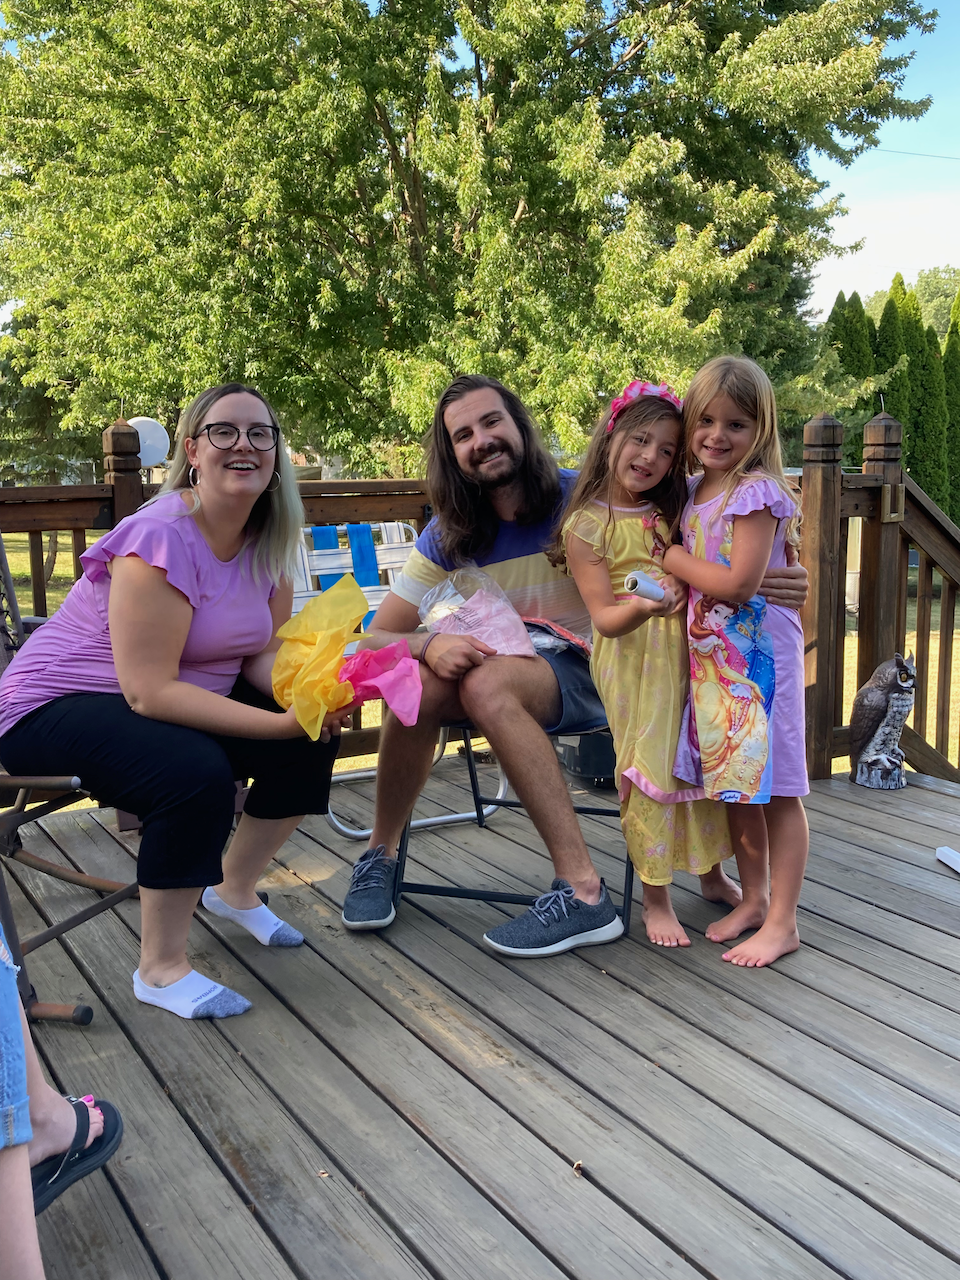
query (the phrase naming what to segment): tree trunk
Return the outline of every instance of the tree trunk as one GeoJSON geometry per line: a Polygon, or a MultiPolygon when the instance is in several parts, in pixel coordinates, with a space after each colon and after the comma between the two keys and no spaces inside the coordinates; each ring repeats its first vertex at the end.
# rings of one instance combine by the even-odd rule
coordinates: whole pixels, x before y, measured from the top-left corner
{"type": "Polygon", "coordinates": [[[49,584],[51,580],[55,567],[58,553],[58,532],[54,531],[49,533],[49,538],[46,556],[44,563],[44,578],[45,584],[49,584]]]}

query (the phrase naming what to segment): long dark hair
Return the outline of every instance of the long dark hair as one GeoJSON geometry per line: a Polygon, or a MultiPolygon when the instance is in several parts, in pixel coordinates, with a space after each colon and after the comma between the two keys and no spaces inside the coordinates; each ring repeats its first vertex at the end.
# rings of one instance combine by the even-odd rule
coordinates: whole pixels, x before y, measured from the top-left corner
{"type": "Polygon", "coordinates": [[[448,386],[439,399],[426,445],[428,494],[438,521],[440,548],[454,562],[460,564],[490,550],[495,540],[500,522],[488,495],[477,482],[464,475],[457,460],[444,417],[448,406],[474,391],[488,389],[496,392],[519,430],[525,450],[518,477],[524,497],[516,518],[518,524],[533,524],[552,517],[558,509],[560,498],[559,466],[544,445],[539,431],[529,412],[517,396],[495,379],[479,375],[460,375],[448,386]]]}
{"type": "Polygon", "coordinates": [[[614,519],[613,505],[614,475],[619,456],[630,432],[645,427],[662,418],[673,420],[678,426],[678,446],[670,469],[659,483],[641,496],[640,501],[652,503],[660,512],[668,526],[671,540],[676,533],[687,495],[684,464],[683,425],[680,411],[666,399],[644,395],[627,403],[617,413],[613,429],[609,429],[612,409],[607,409],[597,424],[588,446],[575,487],[558,526],[554,540],[547,554],[553,565],[564,566],[566,559],[562,527],[569,516],[584,508],[592,501],[598,501],[608,507],[603,546],[605,550],[614,519]]]}

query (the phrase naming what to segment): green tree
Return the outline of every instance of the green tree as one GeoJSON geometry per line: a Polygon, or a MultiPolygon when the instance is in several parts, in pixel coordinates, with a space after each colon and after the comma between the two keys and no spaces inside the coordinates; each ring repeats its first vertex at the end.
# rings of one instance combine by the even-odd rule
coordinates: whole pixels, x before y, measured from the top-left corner
{"type": "MultiPolygon", "coordinates": [[[[949,323],[951,304],[960,286],[960,269],[947,266],[927,269],[919,272],[916,283],[911,287],[916,292],[920,305],[924,325],[933,324],[941,341],[945,339],[949,323]]],[[[882,290],[871,295],[864,305],[867,315],[878,322],[890,292],[882,290]]]]}
{"type": "Polygon", "coordinates": [[[813,149],[846,164],[875,141],[879,123],[926,109],[899,96],[908,57],[891,55],[887,45],[934,20],[916,0],[726,0],[581,0],[535,6],[511,0],[425,0],[419,5],[345,0],[280,5],[274,0],[38,0],[7,11],[6,46],[0,62],[0,278],[36,319],[31,335],[40,376],[68,393],[64,423],[110,417],[124,394],[129,409],[165,416],[201,385],[229,376],[253,380],[279,404],[297,441],[368,466],[379,449],[418,437],[438,388],[458,369],[479,369],[505,377],[553,427],[561,447],[576,450],[599,399],[638,374],[684,384],[704,358],[721,350],[744,350],[762,360],[777,380],[795,375],[812,357],[803,317],[811,267],[827,250],[836,200],[823,200],[809,161],[813,149]]]}
{"type": "MultiPolygon", "coordinates": [[[[845,312],[845,337],[841,362],[843,369],[858,379],[871,378],[875,371],[875,362],[870,333],[862,303],[858,293],[854,292],[847,302],[845,312]]],[[[873,397],[871,396],[858,403],[858,408],[873,413],[873,397]]]]}
{"type": "Polygon", "coordinates": [[[826,334],[831,345],[841,354],[846,341],[846,315],[847,301],[844,293],[840,290],[825,323],[826,334]]]}
{"type": "Polygon", "coordinates": [[[950,484],[949,514],[956,524],[960,524],[960,289],[958,289],[951,311],[942,364],[944,377],[948,424],[947,429],[947,449],[950,484]]]}
{"type": "Polygon", "coordinates": [[[939,339],[933,326],[928,326],[923,335],[923,347],[911,381],[911,403],[914,413],[913,429],[911,435],[910,474],[920,487],[943,509],[948,509],[950,498],[950,485],[947,451],[947,405],[939,339]]]}
{"type": "MultiPolygon", "coordinates": [[[[887,372],[894,369],[905,354],[903,331],[899,311],[893,297],[889,297],[884,307],[877,333],[875,362],[878,372],[887,372]]],[[[893,373],[883,394],[882,408],[903,424],[906,433],[911,418],[909,373],[905,366],[893,373]]]]}
{"type": "Polygon", "coordinates": [[[90,431],[80,428],[64,429],[61,424],[64,405],[61,392],[37,379],[34,353],[25,335],[31,332],[31,318],[16,312],[0,333],[0,475],[4,480],[22,484],[73,482],[94,478],[94,466],[102,457],[101,432],[99,426],[90,431]]]}
{"type": "Polygon", "coordinates": [[[913,291],[904,292],[899,308],[903,337],[904,349],[908,359],[907,372],[910,388],[910,422],[904,424],[904,451],[905,465],[912,470],[915,458],[914,451],[918,441],[922,439],[924,434],[921,418],[928,401],[924,369],[926,361],[926,338],[918,299],[913,291]]]}

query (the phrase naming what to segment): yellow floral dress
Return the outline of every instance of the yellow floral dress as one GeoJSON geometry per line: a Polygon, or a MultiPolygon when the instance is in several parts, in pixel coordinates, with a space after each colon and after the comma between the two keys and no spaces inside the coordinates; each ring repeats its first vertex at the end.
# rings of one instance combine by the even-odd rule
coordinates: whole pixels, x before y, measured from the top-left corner
{"type": "MultiPolygon", "coordinates": [[[[725,806],[703,798],[703,790],[675,778],[673,766],[689,682],[685,621],[681,615],[653,617],[635,630],[617,638],[605,638],[594,630],[591,674],[602,699],[615,744],[622,827],[631,859],[644,884],[670,884],[675,868],[702,875],[731,853],[725,806]]],[[[605,560],[616,598],[630,599],[623,582],[628,573],[638,569],[657,579],[663,577],[662,561],[668,530],[653,504],[622,508],[593,503],[566,519],[563,536],[577,535],[605,560]]]]}

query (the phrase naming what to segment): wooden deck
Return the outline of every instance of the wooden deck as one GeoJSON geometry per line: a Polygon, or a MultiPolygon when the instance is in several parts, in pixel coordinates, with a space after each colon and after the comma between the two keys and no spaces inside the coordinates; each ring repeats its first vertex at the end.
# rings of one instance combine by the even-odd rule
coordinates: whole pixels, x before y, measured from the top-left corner
{"type": "MultiPolygon", "coordinates": [[[[702,934],[719,909],[703,904],[687,876],[674,889],[679,914],[694,938],[690,950],[665,952],[646,945],[638,917],[632,939],[548,960],[508,962],[485,951],[479,936],[503,914],[483,904],[421,898],[402,904],[396,924],[382,936],[346,934],[338,911],[359,846],[338,839],[323,819],[306,820],[267,879],[274,907],[308,936],[304,948],[272,952],[202,912],[191,937],[198,965],[252,998],[252,1013],[217,1023],[187,1023],[134,1002],[130,979],[137,955],[138,907],[130,902],[30,956],[31,975],[46,1000],[87,1000],[97,1010],[91,1027],[43,1026],[37,1044],[60,1086],[112,1098],[125,1114],[125,1142],[109,1166],[68,1192],[39,1220],[48,1276],[103,1280],[323,1278],[470,1280],[693,1280],[960,1279],[960,877],[934,861],[935,845],[960,845],[960,787],[921,779],[904,793],[868,793],[838,778],[815,784],[808,806],[813,838],[798,952],[766,972],[732,969],[702,934]]],[[[550,866],[526,818],[502,811],[487,832],[465,825],[414,836],[410,874],[463,884],[526,889],[548,883],[550,866]]],[[[61,814],[25,835],[26,847],[117,878],[130,878],[132,841],[119,839],[108,811],[61,814]]],[[[16,907],[25,930],[77,908],[89,894],[17,869],[16,907]]],[[[602,875],[619,886],[623,845],[613,814],[583,824],[602,875]]],[[[449,758],[434,773],[424,810],[463,809],[463,763],[449,758]]],[[[334,788],[343,813],[369,814],[369,784],[334,788]]]]}

